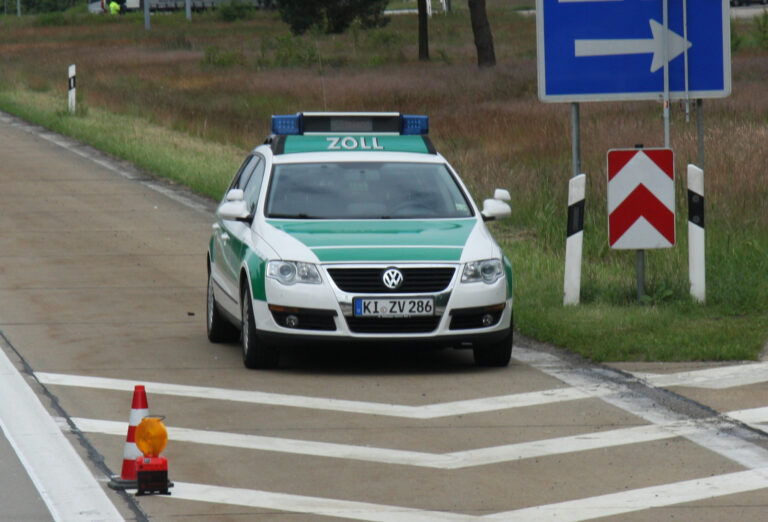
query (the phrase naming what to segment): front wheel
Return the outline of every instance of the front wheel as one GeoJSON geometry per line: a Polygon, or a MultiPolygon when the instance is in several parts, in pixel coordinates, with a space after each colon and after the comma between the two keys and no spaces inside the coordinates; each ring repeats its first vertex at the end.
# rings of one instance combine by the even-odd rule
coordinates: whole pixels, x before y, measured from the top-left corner
{"type": "Polygon", "coordinates": [[[277,367],[279,360],[279,354],[278,349],[263,339],[259,338],[256,328],[252,306],[250,290],[246,286],[241,301],[241,308],[242,328],[241,335],[243,362],[246,367],[250,369],[260,369],[273,368],[277,367]]]}
{"type": "Polygon", "coordinates": [[[207,335],[210,341],[215,343],[236,341],[240,335],[235,325],[225,319],[219,309],[214,296],[212,274],[209,272],[207,287],[206,314],[207,335]]]}
{"type": "Polygon", "coordinates": [[[504,367],[508,365],[511,358],[512,347],[513,343],[513,332],[511,324],[507,334],[502,340],[490,343],[479,344],[473,347],[473,354],[475,362],[478,366],[493,367],[504,367]]]}

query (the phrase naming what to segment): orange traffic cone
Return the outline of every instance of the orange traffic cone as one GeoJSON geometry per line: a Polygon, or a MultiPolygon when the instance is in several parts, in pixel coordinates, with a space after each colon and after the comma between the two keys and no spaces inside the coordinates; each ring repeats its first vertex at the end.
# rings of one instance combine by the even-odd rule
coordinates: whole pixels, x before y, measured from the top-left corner
{"type": "Polygon", "coordinates": [[[134,391],[132,405],[129,420],[129,424],[124,451],[122,469],[120,476],[112,476],[108,484],[110,488],[118,490],[127,489],[133,489],[137,488],[137,468],[136,459],[143,455],[135,443],[135,434],[136,428],[143,418],[149,416],[149,410],[145,388],[143,385],[136,385],[134,391]]]}

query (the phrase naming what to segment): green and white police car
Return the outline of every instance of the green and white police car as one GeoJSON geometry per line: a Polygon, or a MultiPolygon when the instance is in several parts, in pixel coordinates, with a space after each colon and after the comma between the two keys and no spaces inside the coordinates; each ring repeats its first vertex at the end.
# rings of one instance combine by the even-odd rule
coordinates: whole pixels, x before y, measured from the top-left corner
{"type": "Polygon", "coordinates": [[[247,156],[218,207],[208,250],[207,333],[212,342],[241,340],[244,365],[249,368],[269,368],[278,365],[280,348],[290,344],[317,345],[322,342],[407,343],[440,347],[472,348],[477,365],[504,366],[510,361],[513,332],[512,268],[483,222],[510,215],[509,192],[500,189],[478,209],[455,170],[434,148],[428,136],[428,117],[385,113],[303,113],[272,117],[272,135],[247,156]]]}

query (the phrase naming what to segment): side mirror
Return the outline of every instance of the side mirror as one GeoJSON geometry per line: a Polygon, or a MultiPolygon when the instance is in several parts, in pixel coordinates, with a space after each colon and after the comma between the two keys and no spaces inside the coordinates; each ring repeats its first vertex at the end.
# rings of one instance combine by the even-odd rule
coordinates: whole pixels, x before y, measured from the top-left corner
{"type": "Polygon", "coordinates": [[[483,203],[483,208],[481,213],[486,221],[491,220],[505,218],[511,216],[511,207],[505,202],[495,199],[486,199],[483,203]]]}
{"type": "Polygon", "coordinates": [[[217,211],[217,215],[224,220],[239,221],[250,221],[251,216],[248,210],[246,202],[242,200],[237,201],[226,201],[220,205],[217,211]]]}
{"type": "Polygon", "coordinates": [[[226,194],[225,201],[217,208],[217,215],[224,220],[250,221],[251,219],[250,213],[248,210],[247,204],[244,200],[244,192],[240,189],[232,189],[226,194]]]}

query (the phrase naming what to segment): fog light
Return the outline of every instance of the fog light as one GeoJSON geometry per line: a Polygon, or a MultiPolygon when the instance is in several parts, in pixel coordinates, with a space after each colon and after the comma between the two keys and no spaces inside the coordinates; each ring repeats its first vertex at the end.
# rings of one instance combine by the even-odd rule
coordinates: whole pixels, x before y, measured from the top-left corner
{"type": "Polygon", "coordinates": [[[487,313],[482,316],[481,321],[483,326],[487,327],[492,325],[495,322],[493,314],[487,313]]]}
{"type": "Polygon", "coordinates": [[[292,314],[285,316],[285,323],[287,327],[291,328],[295,328],[299,325],[299,320],[297,316],[292,314]]]}

